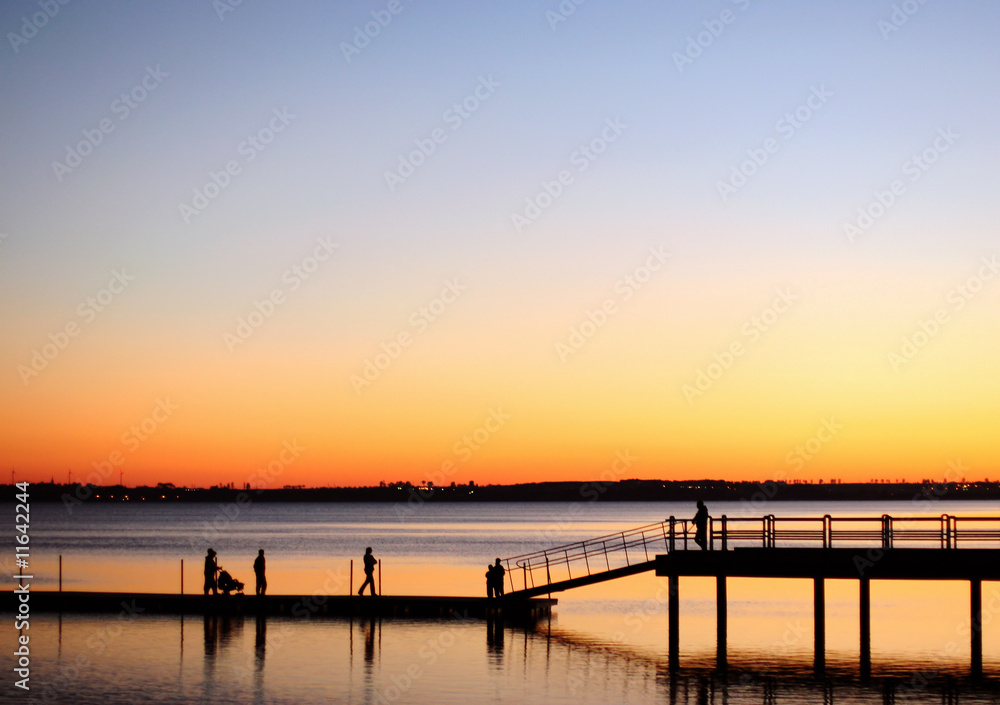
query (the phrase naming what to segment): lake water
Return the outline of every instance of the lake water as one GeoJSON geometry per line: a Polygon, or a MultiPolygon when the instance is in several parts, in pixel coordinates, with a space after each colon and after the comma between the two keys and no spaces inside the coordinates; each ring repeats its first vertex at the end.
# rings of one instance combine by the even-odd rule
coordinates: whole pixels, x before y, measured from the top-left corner
{"type": "MultiPolygon", "coordinates": [[[[729,669],[715,669],[715,580],[692,578],[680,580],[681,669],[672,675],[667,667],[666,579],[647,573],[553,595],[560,601],[551,618],[530,626],[459,618],[444,621],[187,617],[134,615],[32,615],[31,693],[13,688],[13,657],[17,632],[9,627],[0,632],[1,702],[310,703],[724,703],[833,702],[1000,703],[1000,583],[984,583],[984,676],[970,679],[968,582],[872,582],[872,676],[861,681],[858,666],[858,582],[827,580],[827,670],[821,676],[813,672],[812,584],[802,580],[729,579],[729,669]]],[[[218,551],[220,565],[253,588],[252,563],[259,547],[267,552],[269,594],[347,594],[361,579],[360,559],[367,545],[381,561],[382,591],[388,595],[483,595],[485,565],[494,560],[657,522],[670,515],[689,518],[695,510],[688,503],[400,504],[266,504],[84,505],[69,512],[60,505],[33,504],[31,518],[33,590],[58,589],[58,556],[63,555],[63,589],[174,592],[181,589],[181,560],[185,564],[184,593],[200,593],[202,560],[208,545],[218,551]]],[[[752,513],[782,516],[999,515],[997,504],[941,501],[930,503],[772,503],[752,513]]],[[[736,504],[710,503],[712,515],[746,516],[749,510],[736,504]]],[[[10,575],[12,554],[0,562],[10,575]]]]}

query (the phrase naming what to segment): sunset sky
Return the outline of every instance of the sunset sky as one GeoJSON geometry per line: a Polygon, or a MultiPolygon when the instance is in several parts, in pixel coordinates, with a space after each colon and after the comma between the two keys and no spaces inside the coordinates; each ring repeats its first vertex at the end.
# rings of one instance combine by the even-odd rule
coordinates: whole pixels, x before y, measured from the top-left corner
{"type": "Polygon", "coordinates": [[[1000,200],[996,196],[1000,125],[1000,6],[990,2],[601,2],[264,2],[13,2],[0,5],[0,160],[0,457],[19,480],[81,480],[199,486],[251,482],[269,485],[369,485],[384,480],[496,483],[542,480],[665,478],[896,480],[1000,478],[1000,200]]]}

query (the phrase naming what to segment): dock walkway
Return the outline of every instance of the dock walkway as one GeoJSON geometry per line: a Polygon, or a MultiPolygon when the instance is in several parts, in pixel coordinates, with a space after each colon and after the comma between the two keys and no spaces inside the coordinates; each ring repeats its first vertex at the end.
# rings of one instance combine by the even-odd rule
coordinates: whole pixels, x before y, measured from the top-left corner
{"type": "MultiPolygon", "coordinates": [[[[31,591],[29,601],[31,613],[100,613],[214,615],[250,615],[289,616],[295,618],[328,617],[377,617],[400,618],[483,618],[501,614],[506,618],[531,620],[548,616],[556,600],[542,599],[429,596],[410,596],[276,595],[257,596],[247,595],[193,595],[113,592],[31,591]]],[[[0,611],[13,612],[17,609],[16,595],[7,591],[0,600],[0,611]]]]}

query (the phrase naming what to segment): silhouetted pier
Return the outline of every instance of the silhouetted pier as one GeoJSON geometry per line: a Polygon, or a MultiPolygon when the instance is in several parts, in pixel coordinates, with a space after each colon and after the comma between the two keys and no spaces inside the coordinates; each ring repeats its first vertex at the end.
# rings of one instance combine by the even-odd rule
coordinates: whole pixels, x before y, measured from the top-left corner
{"type": "MultiPolygon", "coordinates": [[[[31,613],[78,613],[218,615],[264,615],[303,618],[320,617],[461,618],[483,618],[502,614],[506,618],[531,620],[548,616],[557,600],[512,598],[488,599],[484,597],[399,596],[279,595],[254,596],[246,595],[191,595],[143,593],[34,591],[29,594],[31,613]]],[[[16,608],[16,595],[8,591],[0,602],[0,609],[13,612],[16,608]]]]}
{"type": "Polygon", "coordinates": [[[982,671],[982,581],[1000,579],[1000,517],[889,517],[777,517],[771,515],[755,518],[721,518],[709,521],[707,550],[703,551],[688,543],[688,522],[675,519],[506,559],[511,596],[526,597],[548,594],[652,570],[668,579],[668,647],[670,668],[679,666],[679,577],[716,577],[718,666],[725,668],[728,635],[727,578],[735,577],[812,579],[814,590],[814,659],[817,670],[825,669],[825,579],[857,579],[859,583],[859,647],[861,673],[870,673],[870,580],[964,580],[970,583],[970,658],[974,675],[982,671]]]}

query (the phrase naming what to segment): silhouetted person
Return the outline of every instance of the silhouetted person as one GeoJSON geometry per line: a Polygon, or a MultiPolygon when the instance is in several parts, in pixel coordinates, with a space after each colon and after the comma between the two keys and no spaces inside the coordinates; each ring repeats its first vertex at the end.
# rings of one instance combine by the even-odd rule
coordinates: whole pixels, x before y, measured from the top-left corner
{"type": "Polygon", "coordinates": [[[372,548],[367,546],[366,552],[363,558],[364,564],[364,570],[366,577],[359,590],[357,595],[362,595],[366,586],[370,586],[370,593],[372,597],[376,595],[374,576],[375,568],[377,561],[372,554],[372,548]]]}
{"type": "Polygon", "coordinates": [[[695,516],[692,521],[695,527],[695,534],[694,541],[702,550],[707,550],[707,540],[706,542],[707,527],[709,516],[707,508],[700,498],[697,502],[698,509],[695,516]]]}
{"type": "Polygon", "coordinates": [[[218,595],[216,576],[218,569],[216,554],[213,548],[209,548],[205,559],[204,568],[204,593],[207,597],[210,589],[214,595],[218,595]]]}
{"type": "Polygon", "coordinates": [[[494,596],[494,586],[495,582],[494,577],[494,566],[488,563],[485,575],[486,579],[487,598],[491,600],[494,596]]]}
{"type": "Polygon", "coordinates": [[[265,574],[265,563],[264,550],[259,548],[258,555],[253,564],[253,569],[255,574],[256,580],[255,595],[262,596],[265,594],[267,585],[265,574]]]}
{"type": "Polygon", "coordinates": [[[504,596],[504,584],[505,570],[501,563],[501,559],[497,557],[492,570],[493,572],[493,590],[495,597],[499,598],[504,596]]]}

